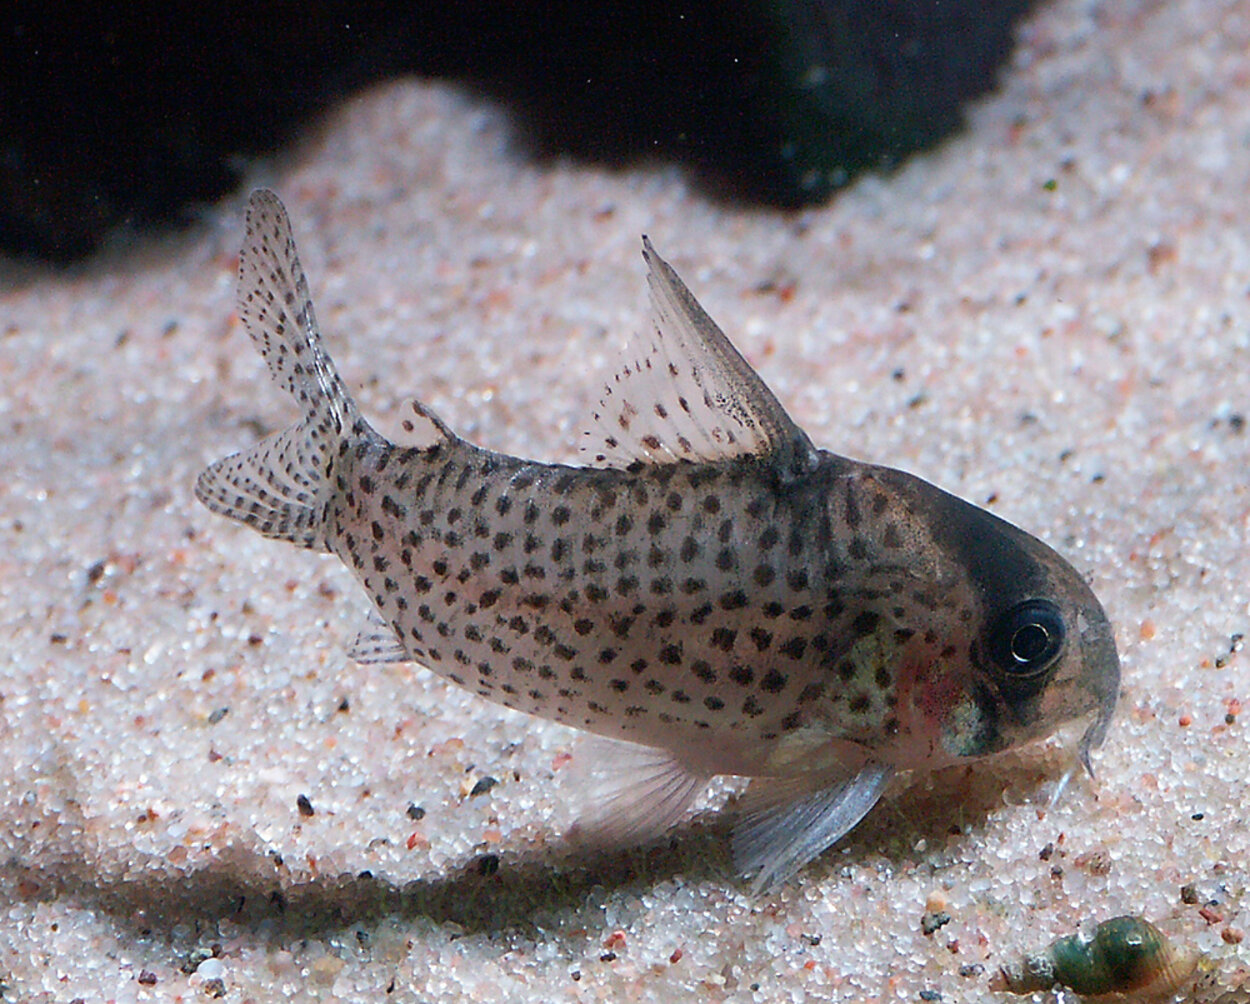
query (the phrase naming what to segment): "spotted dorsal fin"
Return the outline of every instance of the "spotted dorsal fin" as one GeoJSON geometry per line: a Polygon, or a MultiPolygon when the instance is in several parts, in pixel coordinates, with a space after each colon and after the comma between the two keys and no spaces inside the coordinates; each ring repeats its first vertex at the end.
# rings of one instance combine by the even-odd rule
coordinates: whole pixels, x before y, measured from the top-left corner
{"type": "Polygon", "coordinates": [[[655,251],[645,236],[642,255],[647,263],[652,316],[651,331],[633,338],[630,348],[635,359],[608,384],[582,448],[595,466],[626,468],[643,465],[717,461],[748,456],[774,459],[785,476],[799,476],[814,467],[817,455],[805,433],[794,423],[772,393],[711,319],[672,268],[655,251]]]}

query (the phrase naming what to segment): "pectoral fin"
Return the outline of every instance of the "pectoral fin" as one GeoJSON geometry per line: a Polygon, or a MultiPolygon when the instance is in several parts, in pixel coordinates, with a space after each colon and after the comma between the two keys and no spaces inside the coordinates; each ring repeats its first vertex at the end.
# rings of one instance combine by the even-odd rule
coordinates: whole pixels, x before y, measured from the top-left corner
{"type": "Polygon", "coordinates": [[[732,849],[735,866],[745,875],[754,875],[752,890],[759,893],[786,880],[856,826],[878,800],[894,772],[893,766],[870,761],[856,773],[815,790],[806,780],[756,778],[743,796],[740,819],[732,834],[732,849]]]}

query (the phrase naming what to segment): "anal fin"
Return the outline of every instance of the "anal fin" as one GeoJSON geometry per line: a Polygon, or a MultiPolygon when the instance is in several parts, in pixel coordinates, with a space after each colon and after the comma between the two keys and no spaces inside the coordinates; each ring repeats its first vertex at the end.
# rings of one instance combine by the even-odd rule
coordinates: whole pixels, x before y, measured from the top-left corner
{"type": "Polygon", "coordinates": [[[585,805],[569,835],[578,842],[604,847],[620,847],[644,842],[665,832],[678,823],[711,779],[710,775],[694,771],[667,750],[593,736],[577,747],[573,781],[578,787],[575,797],[585,805]]]}
{"type": "Polygon", "coordinates": [[[786,880],[856,826],[878,800],[895,771],[893,767],[877,762],[868,762],[856,773],[816,789],[805,779],[756,778],[744,794],[740,809],[741,817],[732,834],[732,849],[735,866],[745,875],[754,875],[752,890],[757,894],[786,880]]]}
{"type": "Polygon", "coordinates": [[[391,625],[384,620],[375,612],[371,610],[367,626],[360,631],[348,649],[347,655],[359,664],[376,664],[414,661],[412,656],[407,651],[391,625]]]}

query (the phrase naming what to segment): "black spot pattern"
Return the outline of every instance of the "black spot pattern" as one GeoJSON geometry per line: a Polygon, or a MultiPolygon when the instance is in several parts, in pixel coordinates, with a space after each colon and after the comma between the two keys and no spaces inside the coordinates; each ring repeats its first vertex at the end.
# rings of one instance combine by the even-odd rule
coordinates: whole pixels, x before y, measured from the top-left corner
{"type": "MultiPolygon", "coordinates": [[[[848,647],[876,639],[884,614],[862,597],[885,590],[856,566],[856,555],[899,550],[904,537],[896,510],[881,511],[868,496],[819,484],[775,495],[769,473],[750,461],[625,471],[572,469],[522,462],[451,440],[429,459],[423,451],[345,453],[336,477],[344,487],[329,509],[334,547],[360,577],[385,618],[414,640],[409,653],[450,678],[449,666],[468,666],[468,686],[495,701],[570,724],[643,741],[675,741],[685,728],[695,735],[742,733],[766,743],[801,726],[818,707],[824,723],[844,720],[847,734],[864,734],[862,718],[887,704],[872,697],[894,685],[892,666],[864,667],[866,656],[848,647]],[[444,648],[419,650],[420,627],[444,648]]],[[[905,594],[885,608],[895,622],[917,608],[905,594]]],[[[913,635],[892,622],[890,638],[897,647],[913,635]]]]}

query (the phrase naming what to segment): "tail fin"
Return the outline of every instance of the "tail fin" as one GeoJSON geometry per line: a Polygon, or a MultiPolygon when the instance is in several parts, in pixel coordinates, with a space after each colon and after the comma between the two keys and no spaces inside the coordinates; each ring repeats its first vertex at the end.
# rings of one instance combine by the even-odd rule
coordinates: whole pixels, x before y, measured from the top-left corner
{"type": "Polygon", "coordinates": [[[305,412],[300,423],[265,439],[245,452],[221,459],[199,475],[194,493],[210,510],[250,526],[267,537],[289,541],[306,548],[325,550],[326,545],[320,524],[323,495],[329,489],[331,464],[342,438],[364,424],[322,345],[304,273],[301,269],[287,213],[277,196],[264,189],[252,193],[246,215],[246,236],[239,261],[238,310],[274,381],[291,393],[305,412]]]}

